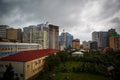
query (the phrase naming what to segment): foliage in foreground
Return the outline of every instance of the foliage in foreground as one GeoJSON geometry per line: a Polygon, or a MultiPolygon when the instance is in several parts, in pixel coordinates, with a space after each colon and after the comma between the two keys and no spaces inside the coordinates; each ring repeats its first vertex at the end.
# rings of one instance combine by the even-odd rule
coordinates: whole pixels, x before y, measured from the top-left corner
{"type": "Polygon", "coordinates": [[[120,64],[120,52],[109,52],[105,54],[99,54],[95,53],[87,54],[87,53],[83,56],[85,57],[73,57],[69,55],[68,54],[66,51],[61,51],[63,52],[60,52],[56,55],[51,55],[47,58],[46,59],[46,60],[45,64],[44,69],[41,73],[40,75],[37,79],[37,80],[41,79],[44,80],[48,79],[52,80],[54,79],[51,79],[51,74],[57,74],[59,72],[65,73],[68,72],[78,73],[78,74],[82,72],[93,73],[91,74],[96,74],[104,76],[111,77],[115,80],[119,80],[120,72],[120,68],[119,70],[120,64]],[[110,66],[114,66],[115,70],[114,68],[114,72],[113,75],[108,76],[110,75],[108,75],[107,67],[109,67],[110,66]],[[70,62],[73,62],[70,66],[68,63],[70,62]],[[72,68],[71,66],[73,64],[72,68]],[[42,73],[42,77],[41,75],[42,73]]]}

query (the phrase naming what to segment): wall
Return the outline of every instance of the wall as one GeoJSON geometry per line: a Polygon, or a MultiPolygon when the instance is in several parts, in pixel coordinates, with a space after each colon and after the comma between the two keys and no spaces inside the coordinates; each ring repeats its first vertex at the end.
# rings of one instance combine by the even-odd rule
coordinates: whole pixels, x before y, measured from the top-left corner
{"type": "Polygon", "coordinates": [[[13,77],[19,77],[20,80],[24,80],[24,63],[23,62],[19,62],[5,61],[0,61],[0,77],[3,77],[3,73],[6,71],[6,67],[10,64],[12,65],[14,73],[15,73],[15,76],[13,77]]]}

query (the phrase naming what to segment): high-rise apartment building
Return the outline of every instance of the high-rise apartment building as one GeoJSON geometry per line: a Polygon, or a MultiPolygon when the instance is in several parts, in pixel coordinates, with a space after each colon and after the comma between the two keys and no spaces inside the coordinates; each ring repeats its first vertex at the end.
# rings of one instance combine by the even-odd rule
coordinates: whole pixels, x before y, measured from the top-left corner
{"type": "Polygon", "coordinates": [[[39,36],[39,34],[37,30],[37,26],[35,25],[31,25],[27,27],[24,27],[23,30],[23,42],[28,43],[39,43],[39,40],[36,39],[37,36],[39,36]]]}
{"type": "Polygon", "coordinates": [[[10,29],[6,29],[6,38],[10,40],[13,40],[18,42],[22,42],[22,30],[21,29],[17,29],[9,28],[10,29]]]}
{"type": "Polygon", "coordinates": [[[102,31],[98,32],[93,32],[92,35],[92,41],[96,41],[98,44],[98,48],[102,49],[106,47],[108,47],[108,32],[105,32],[102,31]]]}
{"type": "Polygon", "coordinates": [[[41,47],[45,49],[49,47],[49,43],[48,30],[48,26],[47,28],[46,24],[38,24],[40,25],[35,26],[37,25],[32,25],[28,27],[23,28],[23,42],[32,43],[37,43],[42,45],[43,46],[41,47]]]}
{"type": "Polygon", "coordinates": [[[0,25],[0,37],[2,38],[6,38],[6,29],[10,27],[7,25],[0,25]]]}
{"type": "Polygon", "coordinates": [[[37,27],[41,32],[42,36],[41,37],[42,42],[41,40],[41,45],[42,45],[44,49],[49,48],[49,35],[48,31],[49,33],[48,25],[46,24],[38,24],[37,27]]]}
{"type": "Polygon", "coordinates": [[[71,43],[73,39],[73,37],[70,33],[66,32],[63,31],[59,37],[59,39],[60,45],[61,45],[65,48],[67,49],[71,47],[71,43]]]}
{"type": "Polygon", "coordinates": [[[59,26],[54,25],[50,24],[49,25],[49,48],[55,49],[59,49],[59,26]]]}

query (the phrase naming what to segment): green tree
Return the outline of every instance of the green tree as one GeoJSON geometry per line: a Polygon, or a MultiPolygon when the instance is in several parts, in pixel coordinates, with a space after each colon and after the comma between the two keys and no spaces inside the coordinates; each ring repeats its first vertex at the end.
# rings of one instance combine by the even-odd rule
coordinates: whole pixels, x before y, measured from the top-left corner
{"type": "Polygon", "coordinates": [[[54,69],[54,67],[59,65],[60,63],[60,58],[56,55],[52,55],[54,54],[51,55],[47,57],[45,62],[44,69],[45,70],[52,71],[50,70],[54,69]]]}
{"type": "Polygon", "coordinates": [[[3,76],[3,80],[14,80],[14,73],[13,68],[11,64],[9,64],[8,67],[6,66],[7,69],[6,70],[3,76]]]}
{"type": "Polygon", "coordinates": [[[66,62],[68,60],[69,56],[68,52],[66,51],[61,51],[56,55],[58,55],[61,61],[62,62],[66,62]]]}

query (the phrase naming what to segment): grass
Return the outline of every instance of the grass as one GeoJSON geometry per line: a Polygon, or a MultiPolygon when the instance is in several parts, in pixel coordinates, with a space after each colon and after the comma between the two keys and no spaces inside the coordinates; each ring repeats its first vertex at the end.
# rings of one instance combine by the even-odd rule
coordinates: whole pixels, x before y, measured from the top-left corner
{"type": "Polygon", "coordinates": [[[98,75],[87,73],[58,73],[57,75],[56,73],[54,80],[112,80],[112,79],[98,75]]]}
{"type": "Polygon", "coordinates": [[[113,80],[109,78],[101,75],[97,75],[95,74],[82,72],[76,73],[72,72],[73,68],[75,68],[81,65],[81,64],[85,64],[83,62],[79,62],[69,61],[71,62],[67,62],[62,64],[58,67],[57,67],[52,71],[44,74],[37,78],[36,80],[113,80]],[[64,68],[68,70],[69,72],[70,73],[61,72],[61,70],[63,67],[64,65],[64,68]],[[48,79],[49,76],[50,78],[50,76],[54,79],[48,79]],[[54,77],[51,75],[55,74],[55,76],[54,77]]]}

